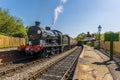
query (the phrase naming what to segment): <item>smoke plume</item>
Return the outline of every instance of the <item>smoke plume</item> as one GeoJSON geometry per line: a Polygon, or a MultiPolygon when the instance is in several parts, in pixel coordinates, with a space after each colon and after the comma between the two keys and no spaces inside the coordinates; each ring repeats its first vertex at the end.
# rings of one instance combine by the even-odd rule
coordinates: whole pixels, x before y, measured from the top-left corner
{"type": "Polygon", "coordinates": [[[63,5],[64,4],[68,1],[66,0],[60,0],[60,5],[55,8],[54,13],[52,26],[53,25],[55,24],[57,19],[58,19],[59,14],[62,13],[64,8],[63,5]]]}
{"type": "Polygon", "coordinates": [[[61,3],[66,3],[68,1],[66,0],[61,0],[61,3]]]}
{"type": "Polygon", "coordinates": [[[59,6],[55,8],[53,21],[53,25],[54,25],[58,17],[59,13],[61,13],[63,10],[63,6],[59,6]]]}

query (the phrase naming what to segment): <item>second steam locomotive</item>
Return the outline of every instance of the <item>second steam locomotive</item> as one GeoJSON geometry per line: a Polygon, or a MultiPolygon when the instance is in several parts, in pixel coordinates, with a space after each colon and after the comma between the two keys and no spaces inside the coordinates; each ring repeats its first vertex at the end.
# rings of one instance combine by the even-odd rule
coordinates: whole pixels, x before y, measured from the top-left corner
{"type": "Polygon", "coordinates": [[[35,26],[31,26],[28,30],[27,34],[28,36],[28,40],[29,40],[27,45],[21,45],[19,48],[18,47],[19,51],[26,53],[24,54],[29,54],[35,56],[39,56],[39,55],[43,57],[49,57],[50,54],[53,54],[62,52],[71,48],[72,46],[73,48],[76,44],[76,41],[71,38],[71,37],[67,35],[63,35],[62,32],[61,32],[57,30],[51,30],[50,27],[46,27],[45,29],[41,27],[38,26],[40,26],[40,22],[36,21],[35,24],[35,26]]]}

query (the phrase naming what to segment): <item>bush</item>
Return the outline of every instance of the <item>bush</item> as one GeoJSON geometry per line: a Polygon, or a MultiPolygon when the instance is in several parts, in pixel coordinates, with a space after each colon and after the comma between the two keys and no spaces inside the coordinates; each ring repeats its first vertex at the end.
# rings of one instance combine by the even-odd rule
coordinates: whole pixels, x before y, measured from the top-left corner
{"type": "Polygon", "coordinates": [[[26,35],[22,33],[16,33],[11,36],[16,37],[25,38],[26,36],[26,35]]]}
{"type": "Polygon", "coordinates": [[[91,46],[92,46],[92,41],[91,43],[90,41],[86,43],[86,45],[91,46]]]}

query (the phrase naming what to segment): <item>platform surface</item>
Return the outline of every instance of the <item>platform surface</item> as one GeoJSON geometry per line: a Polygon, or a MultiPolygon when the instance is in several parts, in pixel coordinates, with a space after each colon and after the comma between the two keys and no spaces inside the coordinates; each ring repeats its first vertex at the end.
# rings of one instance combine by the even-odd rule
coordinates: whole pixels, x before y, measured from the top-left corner
{"type": "Polygon", "coordinates": [[[0,49],[0,52],[8,51],[17,50],[17,48],[2,48],[4,49],[0,49]]]}
{"type": "MultiPolygon", "coordinates": [[[[97,51],[93,48],[88,46],[84,46],[83,52],[82,53],[79,58],[76,69],[74,75],[73,80],[114,80],[112,75],[110,70],[108,69],[111,69],[107,67],[109,67],[108,65],[114,64],[114,61],[109,61],[109,59],[107,56],[106,58],[104,57],[105,55],[101,53],[98,51],[97,51]]],[[[120,80],[119,77],[116,79],[115,80],[116,80],[120,80]]]]}

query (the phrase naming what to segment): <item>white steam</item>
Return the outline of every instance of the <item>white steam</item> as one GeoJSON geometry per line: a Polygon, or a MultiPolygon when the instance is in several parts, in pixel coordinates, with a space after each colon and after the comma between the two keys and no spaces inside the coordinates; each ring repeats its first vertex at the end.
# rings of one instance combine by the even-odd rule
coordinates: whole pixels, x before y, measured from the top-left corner
{"type": "Polygon", "coordinates": [[[60,0],[60,5],[55,8],[54,13],[53,22],[52,24],[53,26],[56,22],[60,13],[62,13],[64,8],[63,5],[63,4],[67,2],[67,0],[60,0]]]}
{"type": "Polygon", "coordinates": [[[61,0],[62,3],[66,3],[68,1],[66,0],[61,0]]]}
{"type": "Polygon", "coordinates": [[[59,13],[61,13],[63,10],[63,6],[59,6],[55,8],[53,21],[53,25],[54,25],[58,17],[59,13]]]}

